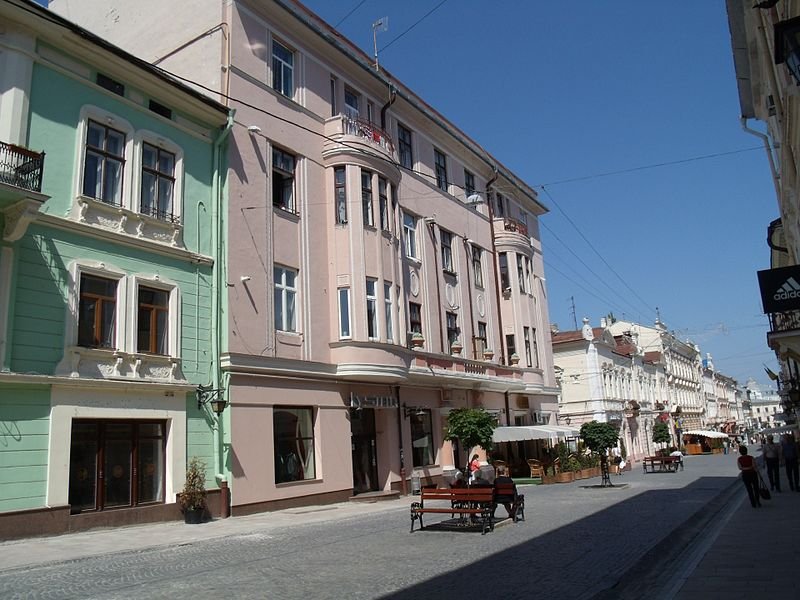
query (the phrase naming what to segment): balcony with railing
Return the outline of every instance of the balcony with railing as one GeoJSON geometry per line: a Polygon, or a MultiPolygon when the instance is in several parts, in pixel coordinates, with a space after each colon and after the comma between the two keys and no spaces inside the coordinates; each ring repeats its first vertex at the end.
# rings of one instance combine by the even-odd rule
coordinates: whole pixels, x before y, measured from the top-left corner
{"type": "Polygon", "coordinates": [[[395,147],[391,136],[377,125],[368,121],[349,115],[342,114],[327,119],[325,123],[325,134],[327,138],[323,147],[323,156],[327,158],[334,155],[345,153],[361,153],[365,151],[372,153],[381,158],[395,159],[395,147]]]}
{"type": "Polygon", "coordinates": [[[0,184],[21,190],[40,193],[41,191],[45,152],[38,153],[17,145],[9,144],[0,141],[0,184]]]}

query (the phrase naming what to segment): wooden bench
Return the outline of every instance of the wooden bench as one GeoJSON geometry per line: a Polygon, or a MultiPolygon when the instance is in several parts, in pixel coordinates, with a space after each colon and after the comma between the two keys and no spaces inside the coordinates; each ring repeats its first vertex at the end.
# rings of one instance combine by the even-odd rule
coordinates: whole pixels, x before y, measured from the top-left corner
{"type": "Polygon", "coordinates": [[[643,463],[642,461],[644,473],[667,472],[676,472],[681,461],[681,458],[676,456],[655,456],[643,458],[643,463]]]}
{"type": "Polygon", "coordinates": [[[508,503],[511,509],[509,515],[515,523],[519,520],[525,520],[524,511],[524,495],[517,492],[516,487],[513,483],[499,483],[495,482],[495,509],[498,504],[503,504],[508,503]]]}
{"type": "Polygon", "coordinates": [[[482,534],[494,529],[493,514],[496,507],[493,487],[478,486],[463,488],[449,488],[421,489],[420,502],[413,502],[410,509],[411,523],[411,532],[413,532],[415,523],[418,519],[420,523],[420,529],[424,529],[423,514],[431,513],[459,515],[462,524],[468,524],[475,520],[479,520],[482,525],[482,534]],[[429,506],[433,502],[446,502],[449,506],[429,506]]]}

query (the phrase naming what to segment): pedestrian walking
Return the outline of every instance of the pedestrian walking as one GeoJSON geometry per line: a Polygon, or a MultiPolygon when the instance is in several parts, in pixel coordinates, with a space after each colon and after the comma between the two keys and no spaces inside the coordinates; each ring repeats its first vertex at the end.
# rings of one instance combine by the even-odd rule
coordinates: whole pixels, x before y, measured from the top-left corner
{"type": "Polygon", "coordinates": [[[782,449],[780,444],[774,443],[773,435],[767,435],[767,441],[762,447],[763,455],[765,459],[770,488],[773,491],[781,492],[780,479],[780,465],[782,462],[782,449]]]}
{"type": "Polygon", "coordinates": [[[790,490],[800,492],[799,478],[800,474],[798,470],[798,453],[797,444],[792,433],[784,434],[781,444],[782,452],[785,468],[786,475],[789,483],[790,490]]]}
{"type": "Polygon", "coordinates": [[[759,488],[759,480],[756,462],[754,458],[748,454],[748,448],[743,444],[738,447],[740,455],[737,461],[737,465],[741,473],[741,477],[749,498],[752,507],[761,507],[759,488]]]}

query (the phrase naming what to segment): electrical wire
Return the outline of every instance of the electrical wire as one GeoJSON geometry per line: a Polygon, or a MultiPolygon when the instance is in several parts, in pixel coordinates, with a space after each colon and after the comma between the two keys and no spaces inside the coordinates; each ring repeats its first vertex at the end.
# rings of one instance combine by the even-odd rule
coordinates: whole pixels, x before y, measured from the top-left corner
{"type": "Polygon", "coordinates": [[[337,28],[359,8],[368,0],[362,0],[332,27],[337,28]]]}
{"type": "Polygon", "coordinates": [[[380,53],[392,45],[408,33],[443,5],[447,2],[447,0],[443,0],[409,27],[378,50],[380,53]]]}

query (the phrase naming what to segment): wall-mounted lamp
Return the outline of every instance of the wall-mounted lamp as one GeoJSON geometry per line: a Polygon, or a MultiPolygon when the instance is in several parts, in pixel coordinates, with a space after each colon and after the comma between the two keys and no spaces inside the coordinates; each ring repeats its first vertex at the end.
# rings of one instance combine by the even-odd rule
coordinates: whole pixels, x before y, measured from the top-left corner
{"type": "Polygon", "coordinates": [[[426,409],[422,407],[414,406],[409,406],[403,403],[402,408],[403,406],[404,416],[407,420],[412,416],[421,416],[426,414],[426,409]]]}
{"type": "Polygon", "coordinates": [[[240,277],[240,281],[243,282],[243,283],[251,280],[251,276],[247,275],[245,275],[240,277]]]}
{"type": "Polygon", "coordinates": [[[262,129],[258,126],[256,125],[252,125],[247,127],[247,131],[252,135],[260,134],[262,129]]]}
{"type": "Polygon", "coordinates": [[[217,415],[220,415],[224,410],[228,403],[222,396],[224,389],[214,389],[211,385],[205,386],[199,385],[196,391],[198,403],[198,409],[200,409],[206,404],[210,403],[212,411],[217,415]]]}
{"type": "Polygon", "coordinates": [[[567,416],[564,419],[565,424],[568,426],[571,424],[571,417],[567,416]]]}

